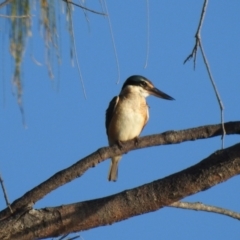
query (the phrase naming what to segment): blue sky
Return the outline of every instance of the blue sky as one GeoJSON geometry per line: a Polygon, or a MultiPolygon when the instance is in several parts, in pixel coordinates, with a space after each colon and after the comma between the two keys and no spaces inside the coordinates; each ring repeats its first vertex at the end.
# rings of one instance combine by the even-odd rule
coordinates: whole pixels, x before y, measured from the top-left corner
{"type": "MultiPolygon", "coordinates": [[[[4,23],[5,19],[0,20],[1,47],[0,88],[0,133],[1,139],[0,168],[11,202],[58,171],[73,164],[79,159],[108,144],[105,129],[105,111],[110,100],[119,93],[122,85],[126,78],[134,74],[142,75],[148,78],[160,89],[176,99],[176,101],[167,101],[152,97],[147,98],[150,108],[150,119],[141,136],[172,130],[179,130],[209,124],[216,124],[220,122],[220,110],[200,54],[198,54],[196,70],[194,72],[192,60],[183,65],[184,59],[189,55],[195,42],[194,36],[197,28],[203,1],[184,0],[180,1],[149,1],[150,36],[148,66],[144,68],[147,45],[147,26],[146,1],[131,0],[127,3],[120,1],[107,1],[108,8],[116,47],[120,71],[120,83],[116,84],[119,77],[107,18],[87,12],[88,22],[80,8],[74,8],[74,22],[77,51],[87,95],[85,100],[76,66],[72,68],[69,51],[69,39],[64,15],[59,12],[59,45],[62,61],[61,67],[54,64],[55,79],[49,80],[45,64],[44,47],[37,17],[38,11],[34,12],[33,25],[33,36],[28,42],[23,65],[23,98],[27,130],[23,127],[19,110],[11,83],[13,64],[9,53],[7,28],[4,23]],[[44,65],[38,66],[32,61],[31,55],[44,65]]],[[[36,208],[49,207],[103,197],[159,179],[195,164],[221,147],[221,139],[217,138],[201,140],[174,145],[156,147],[130,152],[122,158],[119,168],[119,177],[117,183],[108,183],[107,175],[110,162],[108,160],[89,170],[81,177],[49,194],[35,205],[36,208]]],[[[225,216],[209,213],[170,208],[167,207],[158,211],[135,217],[109,226],[96,228],[80,233],[84,240],[99,239],[239,239],[240,230],[238,221],[225,216]]],[[[236,0],[230,1],[219,0],[209,2],[202,30],[202,42],[216,83],[225,108],[224,113],[225,122],[239,120],[240,85],[239,81],[240,73],[239,62],[240,50],[239,46],[240,36],[239,24],[240,20],[240,2],[236,0]]],[[[239,197],[239,177],[234,177],[228,181],[205,191],[184,199],[188,201],[198,201],[240,212],[239,197]]],[[[225,148],[239,142],[239,136],[225,136],[225,148]]],[[[86,1],[87,7],[102,11],[99,1],[86,1]]],[[[0,199],[0,209],[6,208],[3,195],[0,199]]]]}

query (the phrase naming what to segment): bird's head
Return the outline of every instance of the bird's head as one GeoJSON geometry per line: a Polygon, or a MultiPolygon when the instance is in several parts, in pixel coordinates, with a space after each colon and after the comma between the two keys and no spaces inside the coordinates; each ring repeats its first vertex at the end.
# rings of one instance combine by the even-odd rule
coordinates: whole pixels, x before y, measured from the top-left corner
{"type": "Polygon", "coordinates": [[[173,100],[175,99],[165,93],[156,88],[151,81],[144,77],[139,75],[133,75],[127,79],[123,85],[122,90],[123,91],[128,88],[129,88],[133,91],[138,92],[141,96],[146,97],[150,95],[169,100],[173,100]]]}

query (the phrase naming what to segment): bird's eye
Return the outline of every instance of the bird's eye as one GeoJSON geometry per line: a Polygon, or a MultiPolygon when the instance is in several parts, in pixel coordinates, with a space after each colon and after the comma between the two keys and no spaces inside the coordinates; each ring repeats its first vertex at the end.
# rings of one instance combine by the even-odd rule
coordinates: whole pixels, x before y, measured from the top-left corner
{"type": "Polygon", "coordinates": [[[147,86],[146,82],[144,81],[142,83],[141,81],[141,85],[144,87],[147,86]]]}

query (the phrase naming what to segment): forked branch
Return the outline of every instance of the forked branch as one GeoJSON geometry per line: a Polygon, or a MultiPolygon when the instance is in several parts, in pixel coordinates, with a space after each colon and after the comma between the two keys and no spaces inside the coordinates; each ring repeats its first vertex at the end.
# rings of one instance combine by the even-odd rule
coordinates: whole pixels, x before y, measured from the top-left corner
{"type": "MultiPolygon", "coordinates": [[[[35,203],[48,194],[52,191],[65,184],[73,180],[78,177],[81,177],[89,168],[93,167],[107,159],[117,155],[121,155],[129,151],[147,147],[164,145],[180,143],[186,141],[193,141],[199,139],[211,138],[217,136],[222,136],[222,124],[216,125],[209,125],[185,130],[177,131],[171,131],[160,134],[157,134],[140,138],[139,139],[137,147],[134,140],[124,143],[124,149],[119,149],[117,145],[110,147],[105,147],[98,150],[86,157],[80,160],[71,166],[57,173],[44,182],[34,188],[25,194],[20,198],[14,201],[11,205],[13,212],[21,209],[28,208],[30,205],[35,203]]],[[[240,122],[230,122],[225,124],[226,134],[240,134],[240,122]]],[[[11,215],[11,214],[8,208],[7,208],[0,212],[0,220],[1,220],[11,215]]]]}
{"type": "Polygon", "coordinates": [[[220,95],[217,89],[217,87],[213,78],[213,76],[211,72],[209,62],[208,64],[207,58],[203,49],[201,38],[201,30],[206,12],[208,1],[209,0],[204,0],[200,19],[196,34],[195,35],[195,44],[191,53],[184,61],[184,64],[193,57],[194,68],[195,70],[196,64],[196,59],[197,55],[198,47],[200,48],[203,59],[212,85],[220,108],[220,117],[223,131],[222,136],[222,149],[224,146],[224,137],[226,134],[226,132],[224,128],[224,107],[220,97],[220,95]]]}
{"type": "Polygon", "coordinates": [[[142,214],[154,211],[178,201],[185,197],[210,188],[215,185],[225,181],[234,176],[240,174],[240,143],[223,150],[217,151],[195,165],[166,177],[141,186],[118,193],[107,197],[55,207],[36,210],[32,209],[23,213],[15,213],[11,218],[1,221],[0,228],[0,239],[25,240],[36,239],[62,235],[71,232],[81,231],[100,226],[104,226],[142,214]]]}
{"type": "Polygon", "coordinates": [[[200,38],[201,30],[203,23],[205,15],[208,2],[208,0],[204,0],[204,3],[202,8],[201,15],[199,23],[196,34],[195,35],[195,44],[193,48],[192,53],[184,60],[184,64],[189,60],[192,58],[193,58],[194,64],[194,70],[196,66],[196,60],[197,52],[199,45],[199,44],[201,40],[200,38]]]}

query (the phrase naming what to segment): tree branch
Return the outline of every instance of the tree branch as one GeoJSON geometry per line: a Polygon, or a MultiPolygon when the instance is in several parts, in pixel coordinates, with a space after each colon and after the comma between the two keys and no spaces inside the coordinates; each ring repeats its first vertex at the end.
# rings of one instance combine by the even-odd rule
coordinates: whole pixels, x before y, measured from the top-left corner
{"type": "Polygon", "coordinates": [[[10,203],[8,199],[6,188],[5,188],[3,179],[0,173],[0,183],[4,196],[4,197],[6,204],[8,207],[11,213],[12,213],[12,211],[10,203]]]}
{"type": "Polygon", "coordinates": [[[93,10],[85,7],[79,4],[73,2],[69,0],[62,0],[65,2],[81,8],[84,10],[97,14],[105,16],[107,16],[107,14],[93,10]]]}
{"type": "Polygon", "coordinates": [[[204,62],[212,85],[220,108],[220,111],[221,117],[220,117],[222,125],[223,130],[222,137],[222,149],[224,146],[224,137],[226,134],[224,127],[224,112],[223,114],[224,109],[223,104],[221,100],[219,92],[218,93],[217,87],[214,80],[210,70],[210,67],[203,49],[201,38],[201,30],[207,7],[208,1],[209,0],[204,0],[200,19],[196,34],[195,35],[195,44],[191,53],[184,61],[184,64],[193,57],[194,66],[194,70],[196,66],[196,59],[198,47],[200,48],[204,62]]]}
{"type": "MultiPolygon", "coordinates": [[[[77,162],[68,168],[62,170],[55,174],[47,180],[42,183],[26,193],[21,197],[13,202],[11,205],[13,212],[15,212],[23,208],[28,208],[46,195],[52,191],[65,184],[77,178],[82,176],[89,168],[94,167],[98,164],[105,160],[114,156],[123,154],[130,151],[147,147],[163,145],[180,143],[186,141],[193,141],[198,139],[202,139],[209,138],[217,136],[222,135],[222,124],[216,125],[209,125],[185,130],[164,132],[165,133],[147,136],[140,138],[137,146],[135,145],[135,141],[128,141],[124,144],[124,148],[120,150],[117,145],[110,147],[104,147],[99,149],[93,153],[82,159],[77,162]]],[[[240,134],[240,122],[229,122],[225,124],[226,134],[240,134]]],[[[8,207],[0,212],[0,220],[1,220],[11,215],[8,207]]]]}
{"type": "Polygon", "coordinates": [[[224,115],[223,110],[224,112],[224,107],[220,97],[220,95],[217,89],[217,87],[214,80],[210,70],[210,66],[209,65],[203,48],[202,43],[203,42],[199,41],[199,45],[203,58],[205,64],[209,77],[210,80],[212,85],[217,99],[219,104],[220,110],[220,117],[223,131],[222,138],[222,149],[224,146],[224,137],[226,134],[224,126],[224,115]]]}
{"type": "Polygon", "coordinates": [[[169,207],[171,207],[187,209],[199,211],[204,211],[209,212],[216,213],[231,217],[235,219],[240,220],[240,213],[234,212],[233,211],[222,208],[209,205],[204,204],[200,202],[190,203],[192,202],[176,202],[169,205],[169,207]]]}
{"type": "Polygon", "coordinates": [[[135,216],[157,210],[165,206],[167,206],[187,196],[206,190],[215,185],[225,181],[230,178],[240,173],[240,143],[223,150],[217,151],[197,164],[184,170],[164,178],[141,186],[133,189],[127,190],[117,194],[102,198],[56,207],[36,210],[32,209],[23,214],[17,213],[8,219],[3,220],[0,225],[0,239],[24,240],[59,236],[66,233],[86,230],[100,226],[108,225],[135,216]]]}
{"type": "Polygon", "coordinates": [[[189,60],[192,58],[193,58],[194,66],[194,70],[196,66],[196,60],[197,52],[200,40],[200,34],[203,22],[205,15],[208,2],[208,0],[204,0],[203,7],[202,6],[201,16],[199,22],[199,23],[195,36],[195,44],[191,53],[184,61],[184,64],[189,60]]]}

